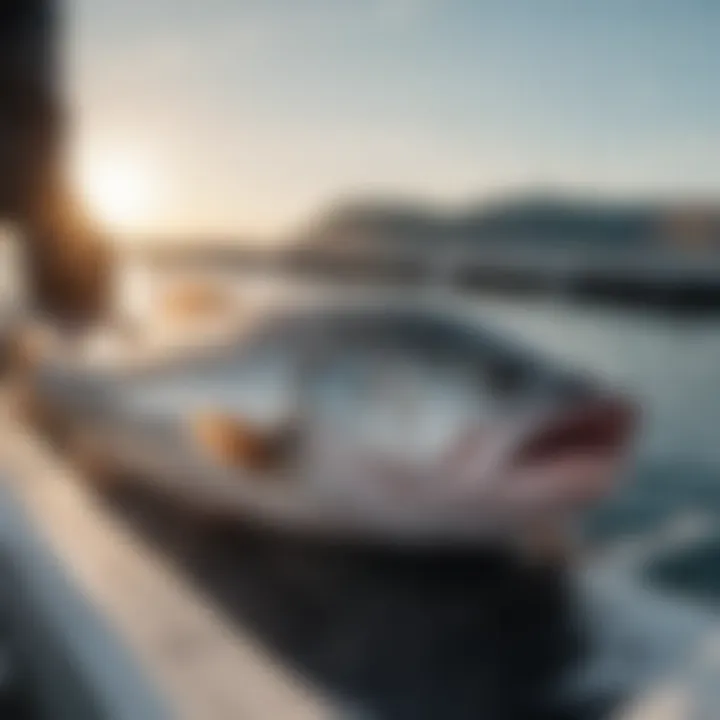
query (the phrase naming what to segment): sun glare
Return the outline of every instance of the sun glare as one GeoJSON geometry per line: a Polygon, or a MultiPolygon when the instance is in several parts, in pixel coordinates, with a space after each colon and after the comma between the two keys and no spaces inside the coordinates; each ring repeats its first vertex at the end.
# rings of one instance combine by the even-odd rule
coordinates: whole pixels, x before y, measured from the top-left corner
{"type": "Polygon", "coordinates": [[[152,170],[146,160],[129,155],[117,155],[99,154],[79,164],[77,176],[80,191],[90,211],[110,229],[121,232],[139,231],[149,222],[156,191],[152,170]]]}

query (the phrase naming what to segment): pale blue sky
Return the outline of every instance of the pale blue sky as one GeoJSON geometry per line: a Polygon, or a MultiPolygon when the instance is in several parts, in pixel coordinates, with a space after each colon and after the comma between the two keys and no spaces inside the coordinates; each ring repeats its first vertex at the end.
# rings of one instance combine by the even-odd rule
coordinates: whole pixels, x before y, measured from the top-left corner
{"type": "Polygon", "coordinates": [[[709,0],[70,0],[71,86],[75,103],[78,155],[86,157],[136,156],[152,168],[153,188],[138,229],[275,233],[306,219],[332,199],[357,192],[414,195],[453,202],[539,185],[625,196],[680,193],[718,197],[720,187],[720,1],[709,0]]]}

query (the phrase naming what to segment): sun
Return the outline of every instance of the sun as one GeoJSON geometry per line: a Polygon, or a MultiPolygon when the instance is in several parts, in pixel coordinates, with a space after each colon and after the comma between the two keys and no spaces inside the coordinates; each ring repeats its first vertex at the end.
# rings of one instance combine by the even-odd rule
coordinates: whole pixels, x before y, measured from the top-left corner
{"type": "Polygon", "coordinates": [[[150,163],[145,157],[128,152],[98,153],[83,160],[76,166],[76,180],[80,193],[92,214],[111,230],[121,232],[141,231],[150,222],[154,203],[157,199],[157,182],[150,163]]]}

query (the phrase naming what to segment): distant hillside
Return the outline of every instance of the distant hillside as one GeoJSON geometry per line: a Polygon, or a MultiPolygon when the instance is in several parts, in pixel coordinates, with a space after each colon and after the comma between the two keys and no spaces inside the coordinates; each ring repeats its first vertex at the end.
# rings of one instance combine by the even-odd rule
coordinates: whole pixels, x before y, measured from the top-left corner
{"type": "Polygon", "coordinates": [[[267,245],[256,241],[227,238],[184,238],[182,242],[140,243],[131,252],[161,262],[197,263],[223,267],[248,264],[262,258],[295,262],[304,257],[319,261],[322,257],[342,255],[348,251],[366,256],[380,255],[385,251],[397,251],[411,259],[426,250],[458,249],[463,252],[503,249],[569,248],[581,254],[585,251],[656,250],[681,250],[685,252],[720,251],[720,207],[700,204],[622,204],[583,202],[560,198],[525,197],[467,206],[453,212],[441,211],[423,203],[395,202],[389,200],[354,202],[336,206],[303,230],[286,239],[284,243],[267,245]]]}
{"type": "Polygon", "coordinates": [[[452,213],[443,213],[424,206],[383,201],[377,202],[351,203],[337,208],[320,219],[303,237],[304,242],[314,246],[379,248],[403,246],[420,247],[436,244],[469,247],[516,243],[544,243],[601,247],[711,246],[720,249],[720,210],[706,205],[669,205],[655,204],[619,205],[559,199],[528,198],[475,206],[452,213]]]}

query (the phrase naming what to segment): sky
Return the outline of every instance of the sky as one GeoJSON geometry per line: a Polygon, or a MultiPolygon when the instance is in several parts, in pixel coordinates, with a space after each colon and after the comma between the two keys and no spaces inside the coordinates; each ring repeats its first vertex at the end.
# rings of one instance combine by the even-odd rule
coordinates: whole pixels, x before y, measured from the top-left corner
{"type": "Polygon", "coordinates": [[[538,187],[625,198],[670,195],[720,197],[720,53],[717,48],[720,17],[718,0],[67,0],[68,80],[74,122],[73,155],[78,177],[98,178],[99,204],[109,206],[124,231],[168,234],[219,233],[272,239],[313,218],[333,201],[358,195],[392,195],[455,204],[538,187]]]}

